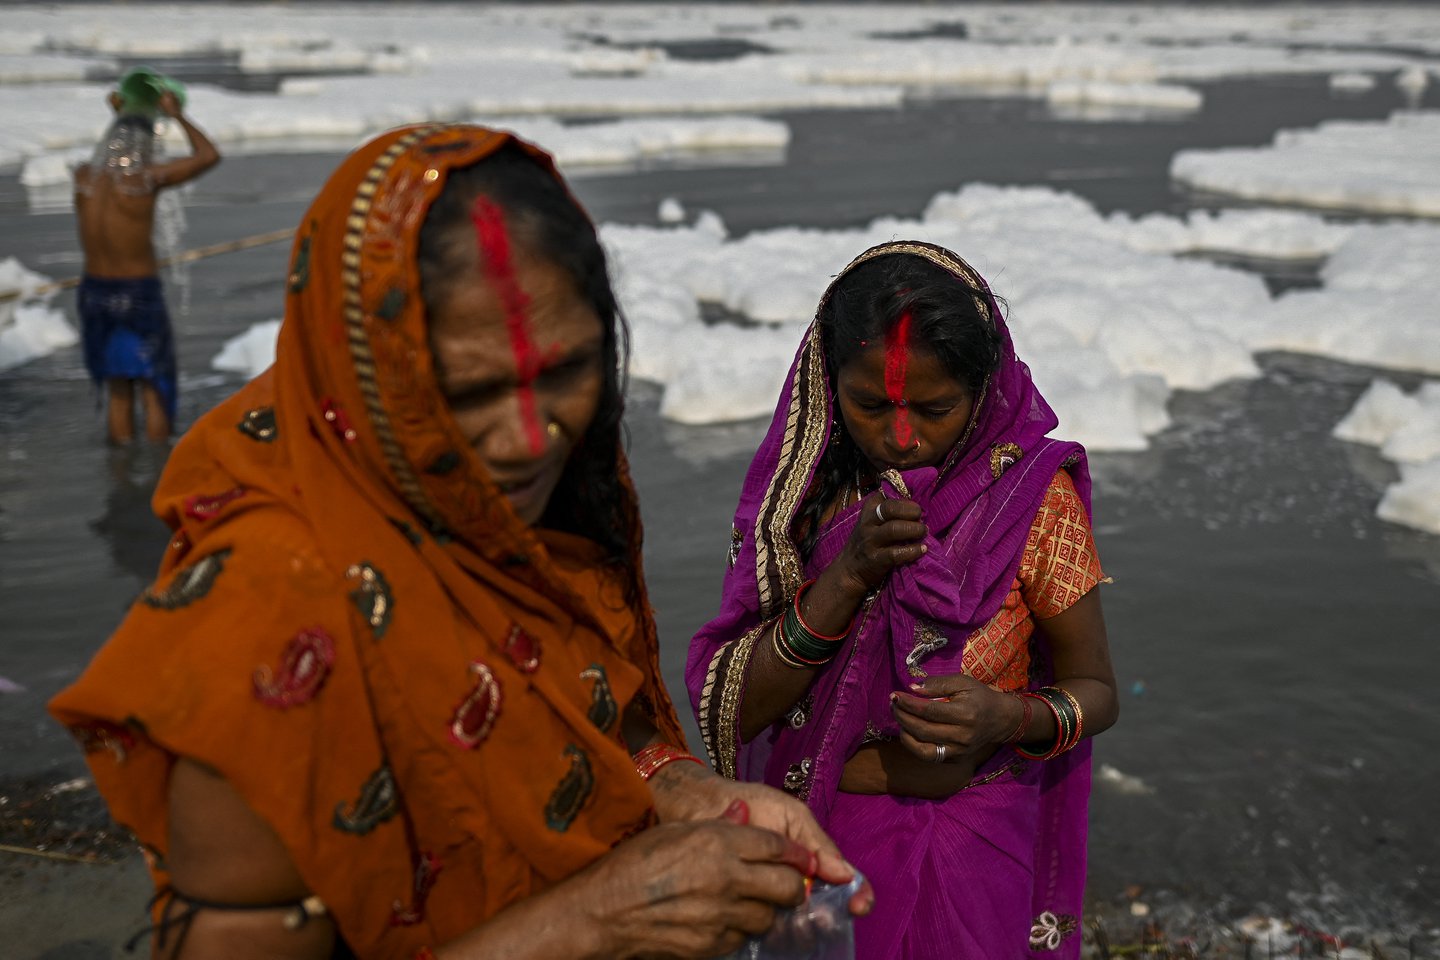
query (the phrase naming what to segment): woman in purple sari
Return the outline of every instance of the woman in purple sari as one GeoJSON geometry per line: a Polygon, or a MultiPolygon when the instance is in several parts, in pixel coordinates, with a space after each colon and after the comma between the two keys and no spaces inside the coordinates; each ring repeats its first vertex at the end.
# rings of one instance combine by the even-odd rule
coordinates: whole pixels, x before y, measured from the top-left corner
{"type": "Polygon", "coordinates": [[[1083,447],[1046,436],[1058,422],[1014,350],[1005,323],[985,282],[957,255],[929,244],[896,241],[861,253],[831,284],[797,354],[767,436],[749,468],[736,515],[722,609],[691,643],[686,680],[713,763],[722,775],[780,786],[803,799],[876,891],[876,911],[857,922],[857,958],[868,959],[1079,957],[1090,773],[1089,738],[1114,724],[1118,708],[1097,584],[1102,578],[1089,523],[1089,478],[1083,447]]]}

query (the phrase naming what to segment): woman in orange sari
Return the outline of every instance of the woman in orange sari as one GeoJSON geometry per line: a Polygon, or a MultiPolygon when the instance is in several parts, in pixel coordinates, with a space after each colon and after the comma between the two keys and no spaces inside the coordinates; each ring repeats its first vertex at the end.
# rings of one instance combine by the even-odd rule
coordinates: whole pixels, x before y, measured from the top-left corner
{"type": "MultiPolygon", "coordinates": [[[[309,958],[715,956],[768,926],[775,906],[799,902],[807,874],[844,882],[852,873],[800,803],[766,787],[723,781],[689,756],[658,670],[656,638],[640,568],[640,520],[620,441],[623,332],[595,231],[542,152],[501,133],[473,126],[424,126],[389,132],[351,154],[325,186],[297,232],[276,365],[198,422],[176,448],[153,502],[175,534],[159,575],[82,677],[50,706],[80,740],[113,813],[144,845],[159,891],[154,908],[157,957],[309,958]]],[[[851,907],[869,909],[868,890],[851,907]]]]}

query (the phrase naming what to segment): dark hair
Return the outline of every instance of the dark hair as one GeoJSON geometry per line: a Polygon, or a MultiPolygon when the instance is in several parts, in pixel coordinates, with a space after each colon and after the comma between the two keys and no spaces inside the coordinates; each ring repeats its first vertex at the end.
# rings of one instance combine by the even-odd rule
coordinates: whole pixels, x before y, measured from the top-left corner
{"type": "Polygon", "coordinates": [[[508,145],[475,164],[452,172],[443,191],[430,208],[420,233],[418,255],[422,294],[427,311],[433,312],[447,292],[452,278],[467,269],[459,251],[470,249],[455,242],[456,231],[471,229],[470,213],[476,197],[484,196],[502,209],[513,241],[534,255],[556,264],[573,279],[577,291],[597,314],[604,330],[602,345],[603,385],[598,409],[585,434],[578,439],[541,522],[548,527],[584,536],[603,547],[608,562],[630,570],[633,531],[636,506],[620,482],[619,456],[629,335],[610,283],[606,257],[591,221],[556,176],[518,146],[508,145]]]}
{"type": "MultiPolygon", "coordinates": [[[[836,397],[837,373],[870,343],[881,343],[907,311],[911,317],[911,343],[935,353],[947,371],[978,400],[983,384],[999,363],[1001,340],[993,325],[976,305],[989,295],[932,261],[910,254],[895,253],[878,256],[857,266],[836,281],[817,318],[831,396],[836,397]]],[[[839,408],[836,403],[837,421],[797,519],[802,551],[807,557],[813,548],[824,513],[864,466],[864,456],[843,426],[838,426],[839,408]]]]}

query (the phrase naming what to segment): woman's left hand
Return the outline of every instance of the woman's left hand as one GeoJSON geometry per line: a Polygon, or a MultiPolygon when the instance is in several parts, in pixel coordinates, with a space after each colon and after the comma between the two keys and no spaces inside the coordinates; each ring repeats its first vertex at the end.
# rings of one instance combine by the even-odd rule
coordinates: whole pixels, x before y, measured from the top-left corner
{"type": "MultiPolygon", "coordinates": [[[[666,764],[650,779],[657,815],[662,822],[700,820],[732,815],[736,808],[748,808],[748,824],[785,836],[805,852],[797,851],[796,866],[808,875],[833,884],[847,883],[854,877],[854,870],[844,859],[834,842],[819,825],[806,805],[788,794],[764,784],[733,781],[719,776],[701,765],[682,761],[666,764]]],[[[857,915],[868,913],[875,899],[868,880],[850,901],[850,910],[857,915]]]]}
{"type": "Polygon", "coordinates": [[[1005,741],[1014,733],[1022,718],[1023,708],[1015,697],[995,689],[967,675],[956,674],[929,678],[912,685],[912,692],[898,692],[891,695],[892,711],[901,728],[900,740],[914,754],[924,760],[948,762],[964,760],[1005,741]]]}

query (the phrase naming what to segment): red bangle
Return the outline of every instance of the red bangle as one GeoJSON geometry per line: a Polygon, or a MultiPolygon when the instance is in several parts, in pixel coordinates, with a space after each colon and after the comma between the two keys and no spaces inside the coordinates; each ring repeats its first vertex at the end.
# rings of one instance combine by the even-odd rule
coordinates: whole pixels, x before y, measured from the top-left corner
{"type": "Polygon", "coordinates": [[[848,634],[853,623],[853,619],[842,632],[836,635],[827,635],[817,632],[806,622],[800,607],[801,599],[806,592],[816,581],[812,579],[801,584],[796,593],[794,600],[795,614],[801,626],[816,639],[828,642],[834,642],[844,639],[848,634]]]}
{"type": "Polygon", "coordinates": [[[1021,756],[1031,760],[1042,761],[1052,759],[1061,754],[1068,739],[1066,726],[1061,716],[1060,709],[1046,697],[1037,693],[1028,691],[1020,696],[1028,700],[1034,699],[1044,703],[1054,716],[1056,727],[1056,736],[1055,741],[1049,748],[1042,751],[1031,751],[1020,745],[1015,746],[1016,752],[1021,756]]]}
{"type": "Polygon", "coordinates": [[[1010,744],[1018,743],[1023,739],[1032,718],[1032,708],[1030,699],[1024,695],[1011,692],[1011,696],[1018,700],[1022,706],[1022,719],[1014,732],[1006,739],[1005,743],[1010,744]]]}
{"type": "Polygon", "coordinates": [[[672,762],[679,761],[692,761],[703,766],[703,761],[680,748],[667,743],[656,743],[643,748],[633,756],[636,769],[642,779],[648,781],[662,768],[672,762]]]}

